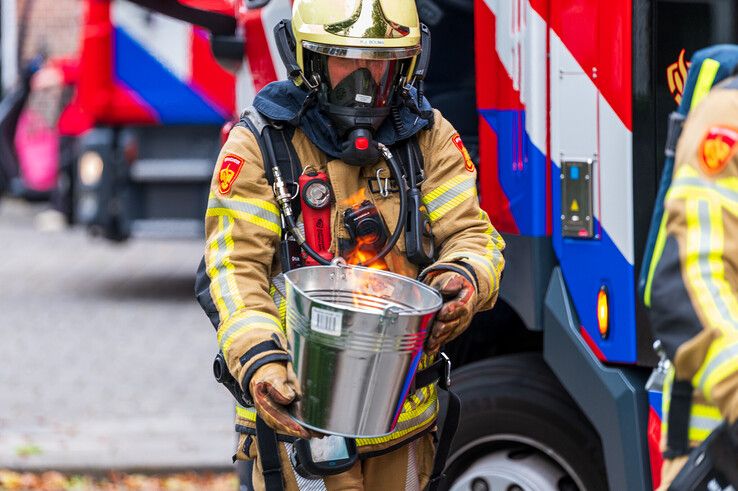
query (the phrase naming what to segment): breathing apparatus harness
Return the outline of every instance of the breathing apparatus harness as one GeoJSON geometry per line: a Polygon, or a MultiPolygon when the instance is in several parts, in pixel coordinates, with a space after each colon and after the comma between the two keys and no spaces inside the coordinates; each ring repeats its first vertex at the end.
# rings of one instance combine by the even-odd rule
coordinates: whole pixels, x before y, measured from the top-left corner
{"type": "MultiPolygon", "coordinates": [[[[290,20],[283,20],[273,28],[279,54],[286,68],[289,80],[302,82],[308,90],[308,95],[292,123],[296,126],[306,110],[316,104],[330,116],[339,134],[344,137],[339,158],[350,165],[364,166],[375,164],[382,156],[388,164],[391,177],[397,185],[400,207],[396,228],[375,256],[363,262],[361,266],[368,266],[383,258],[393,250],[401,235],[405,231],[407,256],[410,261],[420,267],[433,263],[435,251],[430,221],[421,200],[416,170],[422,175],[422,156],[413,137],[412,144],[407,145],[407,179],[398,159],[388,147],[374,139],[374,134],[385,119],[391,117],[398,136],[402,130],[402,123],[397,105],[404,105],[419,118],[427,119],[429,128],[433,123],[433,110],[422,111],[423,87],[430,61],[431,39],[429,28],[421,24],[421,51],[414,70],[412,84],[416,86],[417,100],[413,99],[402,77],[400,81],[397,94],[392,94],[398,103],[379,108],[347,108],[330,101],[319,76],[315,74],[307,77],[298,63],[295,55],[296,45],[290,20]]],[[[319,264],[328,265],[331,261],[314,249],[297,225],[296,218],[293,208],[294,195],[274,159],[275,165],[266,173],[274,177],[273,186],[278,204],[281,210],[285,227],[311,260],[319,264]]],[[[350,79],[357,71],[345,78],[350,79]]]]}

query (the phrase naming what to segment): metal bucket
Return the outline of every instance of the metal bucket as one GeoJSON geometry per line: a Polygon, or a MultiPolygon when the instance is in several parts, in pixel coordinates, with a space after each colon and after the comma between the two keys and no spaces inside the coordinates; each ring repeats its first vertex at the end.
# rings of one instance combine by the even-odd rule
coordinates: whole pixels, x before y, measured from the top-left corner
{"type": "Polygon", "coordinates": [[[296,269],[285,274],[287,295],[286,325],[295,371],[304,396],[292,408],[292,415],[303,426],[323,433],[364,438],[381,436],[391,433],[397,421],[421,356],[427,331],[433,318],[442,305],[442,299],[437,291],[415,280],[388,272],[349,266],[318,266],[296,269]]]}

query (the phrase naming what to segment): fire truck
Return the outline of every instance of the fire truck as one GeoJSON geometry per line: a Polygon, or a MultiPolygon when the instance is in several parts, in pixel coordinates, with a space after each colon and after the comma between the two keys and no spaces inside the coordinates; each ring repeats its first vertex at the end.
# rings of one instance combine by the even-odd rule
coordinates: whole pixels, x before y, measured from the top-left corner
{"type": "MultiPolygon", "coordinates": [[[[214,33],[172,17],[177,10],[156,12],[145,2],[136,3],[125,0],[89,0],[84,3],[79,57],[68,60],[51,60],[46,66],[57,66],[64,74],[64,81],[74,89],[74,95],[59,119],[59,131],[65,144],[60,160],[60,194],[63,198],[62,206],[70,221],[86,226],[91,233],[116,241],[137,237],[201,237],[203,232],[202,222],[213,165],[218,153],[222,124],[233,117],[236,105],[236,86],[233,73],[216,63],[213,53],[231,46],[211,46],[212,37],[222,30],[228,30],[235,22],[211,25],[214,33]]],[[[255,90],[254,85],[240,84],[240,99],[251,100],[255,90]]],[[[205,12],[198,14],[208,20],[212,14],[205,12]]]]}
{"type": "MultiPolygon", "coordinates": [[[[660,485],[661,392],[646,389],[646,382],[657,362],[647,317],[637,298],[636,284],[661,173],[669,113],[676,108],[692,52],[709,44],[738,42],[738,2],[672,0],[418,0],[419,12],[435,39],[426,93],[431,102],[456,126],[479,167],[479,194],[482,205],[506,240],[506,267],[499,301],[492,311],[478,315],[469,331],[446,348],[454,363],[453,389],[462,397],[462,418],[447,465],[447,490],[648,490],[660,485]]],[[[180,4],[236,19],[231,42],[245,38],[245,60],[250,78],[239,77],[237,87],[285,77],[270,34],[280,15],[289,16],[287,0],[182,0],[180,4]]],[[[189,14],[181,19],[209,26],[189,14]]]]}

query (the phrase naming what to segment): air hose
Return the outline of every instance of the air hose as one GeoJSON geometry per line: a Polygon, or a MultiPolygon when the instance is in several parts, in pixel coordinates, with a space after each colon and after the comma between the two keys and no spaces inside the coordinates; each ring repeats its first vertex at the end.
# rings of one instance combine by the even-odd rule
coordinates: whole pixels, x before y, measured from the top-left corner
{"type": "MultiPolygon", "coordinates": [[[[381,143],[375,142],[388,164],[392,177],[398,183],[400,202],[400,208],[396,227],[383,249],[372,258],[360,264],[360,266],[368,266],[388,255],[396,245],[406,225],[408,202],[405,178],[400,165],[387,146],[381,143]]],[[[293,197],[288,190],[277,165],[272,168],[274,179],[274,194],[281,210],[284,224],[299,246],[313,259],[322,265],[332,265],[331,261],[324,258],[315,251],[306,241],[304,234],[299,228],[295,217],[292,212],[291,201],[293,197]]]]}

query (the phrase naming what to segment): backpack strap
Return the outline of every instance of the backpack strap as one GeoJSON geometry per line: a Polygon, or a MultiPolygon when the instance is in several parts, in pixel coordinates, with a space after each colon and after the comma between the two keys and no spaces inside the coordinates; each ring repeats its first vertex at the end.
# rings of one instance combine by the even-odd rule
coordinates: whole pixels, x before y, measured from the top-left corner
{"type": "MultiPolygon", "coordinates": [[[[255,136],[261,151],[265,173],[269,185],[274,185],[273,167],[277,166],[280,170],[282,176],[288,187],[296,191],[298,187],[298,180],[302,172],[302,166],[291,141],[294,134],[294,126],[286,125],[272,121],[266,118],[253,107],[249,107],[242,113],[239,123],[235,126],[241,126],[250,130],[255,136]]],[[[300,199],[293,199],[292,204],[293,216],[298,217],[301,212],[300,199]]]]}
{"type": "MultiPolygon", "coordinates": [[[[415,135],[409,139],[408,144],[412,146],[415,154],[416,165],[418,166],[417,170],[420,175],[424,178],[424,157],[419,144],[418,140],[417,135],[415,135]]],[[[421,180],[417,181],[421,183],[421,180]]]]}
{"type": "Polygon", "coordinates": [[[671,387],[671,391],[668,418],[668,427],[666,441],[666,450],[663,454],[666,459],[674,459],[690,453],[689,429],[690,425],[690,418],[694,388],[689,381],[675,380],[671,387]]]}

